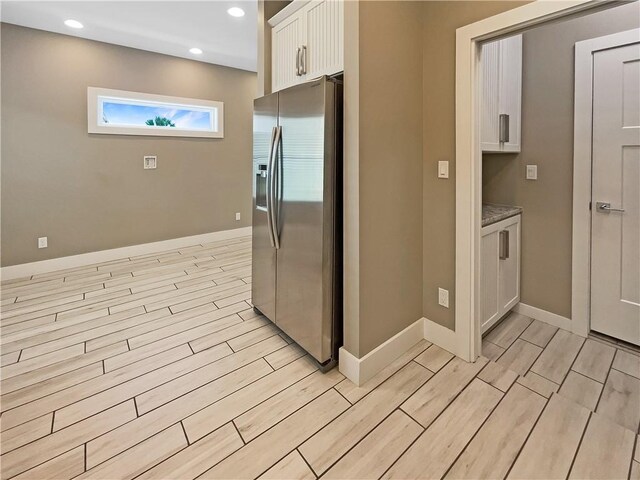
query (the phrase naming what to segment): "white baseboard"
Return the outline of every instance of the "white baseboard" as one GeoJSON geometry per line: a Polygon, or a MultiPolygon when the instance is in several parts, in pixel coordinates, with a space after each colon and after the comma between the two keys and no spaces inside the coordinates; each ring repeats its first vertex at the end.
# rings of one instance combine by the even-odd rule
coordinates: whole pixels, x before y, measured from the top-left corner
{"type": "Polygon", "coordinates": [[[514,311],[521,314],[535,319],[570,332],[572,331],[572,323],[571,319],[525,304],[520,302],[514,307],[514,311]]]}
{"type": "Polygon", "coordinates": [[[455,355],[459,356],[459,342],[455,332],[452,330],[436,323],[426,318],[423,318],[424,324],[424,338],[428,341],[446,350],[455,355]]]}
{"type": "MultiPolygon", "coordinates": [[[[339,368],[341,373],[358,386],[362,385],[421,340],[424,339],[464,359],[463,351],[465,339],[460,338],[454,331],[423,317],[412,324],[361,358],[357,358],[343,347],[339,350],[339,368]]],[[[518,303],[513,310],[519,313],[549,324],[568,331],[572,330],[572,323],[570,319],[526,304],[518,303]]]]}
{"type": "Polygon", "coordinates": [[[338,362],[339,371],[347,378],[356,385],[359,386],[363,383],[360,379],[360,370],[361,360],[356,357],[343,347],[340,347],[339,352],[339,364],[338,362]]]}
{"type": "Polygon", "coordinates": [[[361,358],[357,358],[342,346],[339,351],[339,369],[341,373],[358,386],[362,385],[424,338],[424,319],[421,318],[374,349],[361,358]]]}
{"type": "Polygon", "coordinates": [[[17,265],[2,267],[0,273],[2,280],[7,280],[19,278],[66,269],[80,267],[128,257],[156,253],[189,246],[234,238],[251,234],[251,226],[235,229],[215,232],[143,244],[112,249],[52,259],[17,265]]]}

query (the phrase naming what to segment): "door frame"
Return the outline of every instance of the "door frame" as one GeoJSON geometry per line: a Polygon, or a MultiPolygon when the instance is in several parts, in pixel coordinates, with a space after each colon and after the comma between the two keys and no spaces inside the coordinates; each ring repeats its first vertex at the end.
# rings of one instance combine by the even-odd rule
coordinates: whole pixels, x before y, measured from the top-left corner
{"type": "Polygon", "coordinates": [[[553,1],[539,0],[457,29],[456,34],[456,85],[455,90],[456,188],[455,293],[455,328],[452,339],[456,355],[467,361],[475,361],[481,352],[480,305],[480,256],[482,192],[481,185],[482,157],[479,126],[481,97],[479,89],[480,57],[480,47],[482,42],[516,33],[526,29],[592,9],[613,7],[621,4],[614,0],[587,0],[553,1]]]}
{"type": "Polygon", "coordinates": [[[633,29],[618,33],[585,40],[575,44],[574,145],[572,256],[572,332],[582,336],[587,336],[590,330],[591,276],[591,211],[590,204],[592,200],[592,159],[593,53],[599,51],[640,42],[640,29],[633,29]]]}

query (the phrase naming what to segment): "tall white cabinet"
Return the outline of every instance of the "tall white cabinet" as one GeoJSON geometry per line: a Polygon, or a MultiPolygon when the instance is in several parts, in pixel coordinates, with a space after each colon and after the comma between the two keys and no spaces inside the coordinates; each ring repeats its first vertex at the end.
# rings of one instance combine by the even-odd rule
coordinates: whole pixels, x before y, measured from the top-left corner
{"type": "Polygon", "coordinates": [[[520,256],[521,214],[481,228],[481,332],[484,333],[513,308],[520,301],[520,256]]]}
{"type": "Polygon", "coordinates": [[[482,46],[481,59],[481,144],[483,152],[520,152],[521,146],[521,116],[522,94],[522,34],[500,40],[487,43],[482,46]]]}
{"type": "Polygon", "coordinates": [[[333,75],[344,70],[344,7],[343,0],[295,0],[268,21],[272,28],[272,88],[273,92],[325,75],[333,75]]]}

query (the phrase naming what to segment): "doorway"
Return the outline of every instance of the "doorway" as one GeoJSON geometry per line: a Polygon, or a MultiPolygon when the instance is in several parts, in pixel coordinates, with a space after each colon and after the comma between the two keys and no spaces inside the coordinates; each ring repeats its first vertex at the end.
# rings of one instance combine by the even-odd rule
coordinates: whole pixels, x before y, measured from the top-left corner
{"type": "MultiPolygon", "coordinates": [[[[479,122],[480,94],[477,86],[480,73],[480,46],[489,40],[504,38],[531,28],[581,14],[595,12],[594,6],[601,10],[617,6],[615,2],[600,3],[578,1],[574,2],[535,2],[458,29],[456,48],[456,311],[455,322],[456,354],[469,361],[474,361],[481,352],[480,316],[481,308],[480,278],[481,242],[482,171],[479,122]]],[[[560,320],[566,321],[562,328],[568,326],[569,318],[555,315],[560,320]]],[[[577,328],[578,322],[571,322],[569,329],[577,328]]],[[[566,254],[571,256],[568,247],[566,254]]]]}

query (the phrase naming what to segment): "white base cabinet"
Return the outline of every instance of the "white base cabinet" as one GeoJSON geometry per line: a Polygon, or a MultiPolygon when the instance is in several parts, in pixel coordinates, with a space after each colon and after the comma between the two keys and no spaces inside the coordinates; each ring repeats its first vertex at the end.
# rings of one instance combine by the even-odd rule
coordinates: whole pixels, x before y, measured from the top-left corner
{"type": "Polygon", "coordinates": [[[295,0],[268,21],[272,28],[272,91],[275,92],[294,85],[326,75],[334,75],[344,70],[344,0],[295,0]]]}
{"type": "Polygon", "coordinates": [[[482,228],[481,243],[481,332],[484,333],[509,312],[520,300],[520,252],[521,230],[521,214],[482,228]]]}

